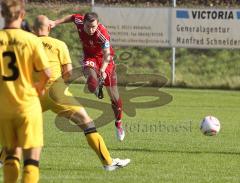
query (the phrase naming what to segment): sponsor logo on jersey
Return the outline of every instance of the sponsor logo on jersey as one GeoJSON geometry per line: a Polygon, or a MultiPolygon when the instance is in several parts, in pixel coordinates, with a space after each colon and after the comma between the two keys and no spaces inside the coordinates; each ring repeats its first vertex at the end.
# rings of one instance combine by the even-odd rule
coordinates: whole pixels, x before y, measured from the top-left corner
{"type": "Polygon", "coordinates": [[[78,24],[83,24],[83,21],[81,19],[77,18],[75,18],[75,23],[78,24]]]}
{"type": "Polygon", "coordinates": [[[94,44],[92,40],[90,40],[89,43],[92,47],[94,44]]]}

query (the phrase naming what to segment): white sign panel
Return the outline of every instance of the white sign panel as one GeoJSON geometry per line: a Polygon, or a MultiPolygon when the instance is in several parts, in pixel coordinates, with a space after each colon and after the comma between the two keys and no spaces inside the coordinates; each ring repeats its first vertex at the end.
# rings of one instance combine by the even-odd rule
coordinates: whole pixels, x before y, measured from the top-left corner
{"type": "Polygon", "coordinates": [[[172,22],[172,42],[173,46],[178,47],[201,48],[240,48],[240,11],[232,9],[178,9],[173,9],[172,22]]]}
{"type": "Polygon", "coordinates": [[[170,47],[170,23],[171,19],[169,15],[171,15],[171,8],[125,8],[103,7],[93,7],[93,11],[98,14],[101,22],[108,30],[111,36],[111,44],[116,45],[143,46],[151,46],[166,47],[170,47]]]}

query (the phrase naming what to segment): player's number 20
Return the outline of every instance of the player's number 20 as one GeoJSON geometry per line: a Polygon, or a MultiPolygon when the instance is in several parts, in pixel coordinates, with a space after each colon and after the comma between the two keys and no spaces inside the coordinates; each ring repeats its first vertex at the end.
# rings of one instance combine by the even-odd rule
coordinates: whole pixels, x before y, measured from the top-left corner
{"type": "Polygon", "coordinates": [[[19,71],[16,65],[15,66],[16,60],[16,56],[14,52],[10,51],[5,51],[7,52],[3,52],[3,59],[4,61],[7,60],[11,59],[10,60],[8,64],[8,70],[9,68],[12,72],[13,73],[9,76],[3,76],[3,80],[6,81],[13,81],[17,79],[19,75],[19,71]],[[7,59],[8,58],[10,59],[7,59]]]}
{"type": "Polygon", "coordinates": [[[86,61],[85,64],[85,66],[89,66],[94,68],[95,67],[95,63],[92,61],[86,61]]]}

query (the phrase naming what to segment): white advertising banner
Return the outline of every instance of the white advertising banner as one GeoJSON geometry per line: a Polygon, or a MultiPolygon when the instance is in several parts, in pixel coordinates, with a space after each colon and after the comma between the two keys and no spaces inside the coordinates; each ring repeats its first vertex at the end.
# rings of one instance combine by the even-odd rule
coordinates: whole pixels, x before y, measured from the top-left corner
{"type": "Polygon", "coordinates": [[[111,40],[113,45],[128,46],[141,46],[176,47],[199,48],[240,48],[240,10],[236,9],[197,9],[175,8],[129,8],[107,7],[99,7],[93,7],[93,11],[99,14],[100,21],[107,27],[112,39],[111,40]]]}
{"type": "Polygon", "coordinates": [[[172,45],[176,47],[202,48],[240,48],[240,11],[235,9],[187,9],[173,8],[172,23],[172,45]]]}
{"type": "Polygon", "coordinates": [[[102,7],[94,6],[92,10],[98,14],[101,22],[108,30],[111,36],[111,42],[113,45],[126,46],[126,45],[133,46],[149,46],[166,47],[170,47],[170,38],[171,31],[170,27],[171,17],[170,18],[171,12],[171,8],[126,8],[106,7],[102,7]]]}

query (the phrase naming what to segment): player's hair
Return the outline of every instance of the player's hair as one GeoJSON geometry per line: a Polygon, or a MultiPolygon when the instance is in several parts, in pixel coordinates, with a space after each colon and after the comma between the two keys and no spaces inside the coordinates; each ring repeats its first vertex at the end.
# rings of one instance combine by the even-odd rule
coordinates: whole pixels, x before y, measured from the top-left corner
{"type": "Polygon", "coordinates": [[[36,31],[43,28],[45,24],[44,19],[42,19],[46,16],[42,15],[39,15],[39,16],[35,18],[33,25],[34,30],[36,31]]]}
{"type": "Polygon", "coordinates": [[[92,22],[96,20],[98,21],[98,17],[97,13],[93,12],[89,12],[84,15],[84,20],[82,21],[87,22],[92,22]]]}
{"type": "Polygon", "coordinates": [[[25,8],[25,5],[24,0],[2,0],[1,3],[1,13],[4,18],[5,18],[5,22],[8,23],[18,19],[19,16],[21,12],[23,12],[25,8]]]}

